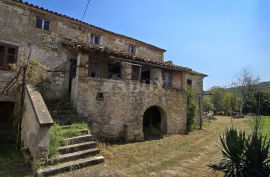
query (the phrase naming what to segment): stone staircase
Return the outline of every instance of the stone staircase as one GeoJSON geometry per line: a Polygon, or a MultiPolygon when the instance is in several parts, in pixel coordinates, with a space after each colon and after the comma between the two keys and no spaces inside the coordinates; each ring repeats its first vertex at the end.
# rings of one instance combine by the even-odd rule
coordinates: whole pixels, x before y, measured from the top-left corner
{"type": "Polygon", "coordinates": [[[59,99],[48,101],[46,103],[48,109],[55,123],[59,124],[60,125],[67,126],[71,125],[75,123],[87,123],[87,119],[79,115],[75,109],[73,107],[71,100],[71,98],[67,97],[68,98],[59,99]]]}
{"type": "MultiPolygon", "coordinates": [[[[71,133],[75,135],[73,136],[64,138],[60,143],[61,145],[58,149],[58,153],[55,157],[48,160],[44,168],[40,168],[37,172],[36,176],[41,177],[56,175],[60,173],[66,172],[90,166],[102,163],[104,162],[104,156],[99,155],[100,151],[97,147],[97,143],[91,134],[90,134],[88,129],[79,129],[71,133]]],[[[82,117],[78,115],[76,111],[73,108],[70,99],[64,99],[47,103],[47,106],[53,118],[57,124],[61,125],[61,130],[64,132],[68,132],[72,129],[72,125],[78,123],[82,124],[87,121],[82,117]]]]}

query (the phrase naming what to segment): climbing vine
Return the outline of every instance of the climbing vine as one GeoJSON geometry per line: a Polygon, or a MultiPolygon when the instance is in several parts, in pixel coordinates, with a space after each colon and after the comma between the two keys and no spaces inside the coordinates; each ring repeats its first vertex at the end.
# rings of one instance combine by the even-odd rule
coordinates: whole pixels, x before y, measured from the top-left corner
{"type": "Polygon", "coordinates": [[[189,132],[191,131],[194,124],[194,118],[196,114],[196,107],[195,96],[193,92],[191,87],[188,87],[187,90],[187,131],[189,132]]]}

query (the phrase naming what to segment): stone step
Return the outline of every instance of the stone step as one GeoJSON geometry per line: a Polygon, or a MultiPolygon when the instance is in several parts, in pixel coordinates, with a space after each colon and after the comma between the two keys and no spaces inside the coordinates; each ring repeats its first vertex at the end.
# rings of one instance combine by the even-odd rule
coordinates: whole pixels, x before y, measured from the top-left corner
{"type": "Polygon", "coordinates": [[[64,98],[54,99],[47,100],[47,103],[53,104],[51,103],[57,103],[65,101],[71,101],[71,98],[69,97],[62,97],[64,98]]]}
{"type": "Polygon", "coordinates": [[[57,175],[57,174],[70,171],[83,168],[85,167],[94,165],[99,164],[104,162],[104,157],[102,156],[94,156],[96,157],[91,157],[74,161],[63,163],[58,164],[54,166],[49,166],[45,168],[41,169],[38,170],[36,176],[39,177],[44,177],[48,176],[57,175]]]}
{"type": "Polygon", "coordinates": [[[54,111],[59,115],[74,115],[78,113],[74,110],[68,109],[70,110],[66,109],[59,109],[54,111]]]}
{"type": "Polygon", "coordinates": [[[61,103],[47,103],[46,105],[49,107],[60,107],[69,106],[73,106],[71,102],[65,102],[61,103]]]}
{"type": "Polygon", "coordinates": [[[61,144],[69,144],[69,145],[82,143],[85,142],[93,141],[94,139],[94,137],[90,134],[86,134],[88,135],[83,135],[70,138],[65,139],[62,143],[61,141],[61,144]]]}
{"type": "Polygon", "coordinates": [[[47,107],[50,111],[59,110],[74,110],[73,106],[71,105],[67,106],[63,105],[47,105],[47,107]]]}
{"type": "MultiPolygon", "coordinates": [[[[77,134],[72,137],[75,137],[84,135],[88,135],[89,133],[89,129],[80,129],[82,130],[78,130],[75,134],[77,134]]],[[[72,125],[62,125],[60,126],[62,130],[66,130],[69,131],[67,130],[72,128],[72,125]]]]}
{"type": "Polygon", "coordinates": [[[87,142],[76,144],[68,145],[60,147],[58,150],[60,154],[64,154],[71,153],[83,150],[86,150],[91,148],[95,148],[96,146],[96,142],[92,141],[88,142],[87,142]]]}
{"type": "Polygon", "coordinates": [[[71,128],[71,125],[63,125],[62,124],[61,129],[67,129],[71,128]]]}
{"type": "Polygon", "coordinates": [[[56,158],[51,160],[46,164],[49,165],[54,165],[58,163],[68,162],[74,160],[72,161],[84,158],[95,155],[100,153],[100,150],[97,148],[92,148],[90,149],[89,149],[81,151],[60,155],[56,158]]]}
{"type": "MultiPolygon", "coordinates": [[[[79,130],[74,134],[76,134],[75,137],[77,136],[88,135],[89,134],[89,130],[87,129],[82,129],[84,130],[79,130]]],[[[61,127],[62,127],[62,126],[61,125],[61,127]]]]}
{"type": "MultiPolygon", "coordinates": [[[[78,118],[81,117],[77,114],[60,114],[56,115],[56,118],[60,119],[64,119],[68,117],[74,117],[78,118]]],[[[83,119],[82,117],[81,119],[83,119]]]]}

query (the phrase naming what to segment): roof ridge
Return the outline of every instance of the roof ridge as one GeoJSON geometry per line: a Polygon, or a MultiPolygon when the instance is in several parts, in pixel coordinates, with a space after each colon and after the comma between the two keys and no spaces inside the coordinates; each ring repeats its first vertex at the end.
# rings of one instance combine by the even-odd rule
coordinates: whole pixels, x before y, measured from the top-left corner
{"type": "Polygon", "coordinates": [[[159,50],[163,52],[166,52],[166,50],[162,48],[156,46],[152,44],[139,40],[132,37],[111,31],[91,24],[80,20],[67,15],[62,14],[48,9],[42,7],[25,1],[25,2],[22,0],[11,0],[11,1],[25,5],[30,7],[35,8],[39,10],[53,14],[57,16],[62,17],[75,22],[81,23],[83,24],[102,31],[125,38],[136,41],[137,42],[141,43],[157,50],[159,50]]]}

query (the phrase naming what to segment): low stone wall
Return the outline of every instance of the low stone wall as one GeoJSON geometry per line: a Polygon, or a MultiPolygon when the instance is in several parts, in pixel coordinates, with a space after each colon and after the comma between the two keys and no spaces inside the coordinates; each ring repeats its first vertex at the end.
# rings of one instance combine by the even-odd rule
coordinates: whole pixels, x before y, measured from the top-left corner
{"type": "Polygon", "coordinates": [[[33,159],[32,168],[36,168],[38,162],[44,162],[46,159],[48,154],[49,144],[50,132],[50,128],[53,123],[53,121],[40,93],[27,85],[25,93],[25,103],[24,114],[22,120],[22,125],[21,138],[23,149],[28,149],[32,155],[33,159]]]}

